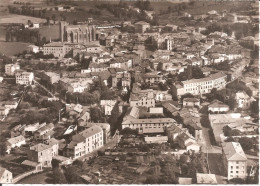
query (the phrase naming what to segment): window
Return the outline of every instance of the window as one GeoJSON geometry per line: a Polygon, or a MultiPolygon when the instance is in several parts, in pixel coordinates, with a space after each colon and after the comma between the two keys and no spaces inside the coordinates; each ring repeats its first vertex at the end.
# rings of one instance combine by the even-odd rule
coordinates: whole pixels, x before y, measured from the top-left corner
{"type": "Polygon", "coordinates": [[[240,171],[236,171],[237,175],[239,172],[240,171]]]}
{"type": "Polygon", "coordinates": [[[230,171],[230,173],[233,173],[233,171],[230,171]]]}
{"type": "Polygon", "coordinates": [[[231,166],[231,169],[233,169],[233,166],[231,166]]]}
{"type": "Polygon", "coordinates": [[[239,166],[236,166],[236,169],[239,169],[239,166]]]}
{"type": "Polygon", "coordinates": [[[236,161],[236,164],[239,164],[239,161],[236,161]]]}

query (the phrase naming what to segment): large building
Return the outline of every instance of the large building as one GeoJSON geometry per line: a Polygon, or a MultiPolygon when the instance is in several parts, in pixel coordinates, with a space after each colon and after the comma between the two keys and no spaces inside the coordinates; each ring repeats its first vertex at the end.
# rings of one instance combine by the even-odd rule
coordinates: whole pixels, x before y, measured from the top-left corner
{"type": "Polygon", "coordinates": [[[103,129],[99,126],[95,125],[91,127],[73,136],[72,135],[72,140],[68,145],[64,153],[65,156],[70,157],[74,159],[78,158],[82,156],[90,153],[99,148],[103,146],[103,129]]]}
{"type": "Polygon", "coordinates": [[[67,23],[63,22],[61,22],[60,25],[60,32],[61,42],[63,42],[65,41],[69,43],[74,43],[87,44],[91,42],[96,41],[97,37],[96,28],[96,26],[92,25],[86,25],[88,24],[82,25],[68,25],[67,23]]]}
{"type": "Polygon", "coordinates": [[[144,75],[143,77],[145,82],[151,84],[162,82],[163,83],[166,81],[164,80],[162,75],[158,74],[158,72],[154,71],[155,72],[151,72],[144,74],[144,75]]]}
{"type": "Polygon", "coordinates": [[[185,81],[182,81],[180,85],[178,86],[176,86],[177,92],[178,97],[187,93],[190,93],[194,95],[198,95],[203,94],[210,93],[213,88],[219,89],[224,88],[227,82],[227,75],[223,72],[219,72],[215,74],[213,74],[205,78],[197,79],[193,79],[185,81]]]}
{"type": "Polygon", "coordinates": [[[136,106],[143,106],[148,108],[149,107],[155,107],[155,101],[154,94],[152,89],[148,89],[146,90],[142,90],[132,91],[132,92],[130,96],[129,101],[131,107],[136,106]]]}
{"type": "Polygon", "coordinates": [[[50,167],[53,156],[52,152],[53,148],[52,146],[40,143],[39,144],[32,146],[28,152],[27,150],[27,155],[29,160],[34,162],[41,163],[43,167],[50,167]]]}
{"type": "Polygon", "coordinates": [[[224,164],[227,170],[227,179],[229,180],[234,178],[238,178],[245,179],[247,175],[247,158],[239,142],[228,142],[222,144],[224,160],[224,164]]]}
{"type": "Polygon", "coordinates": [[[32,72],[28,72],[21,70],[17,71],[16,70],[15,76],[16,80],[16,84],[27,85],[31,85],[34,79],[34,73],[32,72]]]}
{"type": "Polygon", "coordinates": [[[16,70],[20,70],[20,65],[16,64],[6,64],[5,67],[5,73],[10,76],[13,76],[14,75],[16,70]]]}
{"type": "Polygon", "coordinates": [[[142,132],[144,128],[163,128],[170,124],[173,124],[177,122],[174,119],[170,118],[151,118],[149,119],[131,119],[123,121],[122,125],[122,129],[126,128],[137,129],[140,131],[138,132],[142,132]]]}
{"type": "Polygon", "coordinates": [[[56,42],[53,42],[43,45],[43,53],[44,55],[48,55],[52,54],[55,56],[53,57],[62,58],[72,50],[76,47],[77,47],[77,44],[71,43],[56,42]]]}

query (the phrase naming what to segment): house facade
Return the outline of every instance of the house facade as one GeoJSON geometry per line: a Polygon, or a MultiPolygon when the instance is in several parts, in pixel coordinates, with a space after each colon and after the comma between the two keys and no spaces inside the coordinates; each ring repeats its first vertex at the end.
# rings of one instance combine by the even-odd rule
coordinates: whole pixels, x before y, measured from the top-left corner
{"type": "Polygon", "coordinates": [[[9,184],[13,183],[13,177],[12,172],[8,171],[6,168],[0,167],[0,183],[3,184],[9,184]]]}
{"type": "Polygon", "coordinates": [[[27,155],[29,160],[34,162],[41,163],[43,167],[51,167],[51,162],[53,157],[52,148],[53,150],[52,146],[51,146],[41,143],[38,144],[31,147],[30,146],[30,150],[27,151],[27,155]]]}
{"type": "Polygon", "coordinates": [[[31,85],[34,79],[34,74],[33,72],[17,71],[16,70],[15,76],[16,80],[16,84],[27,85],[31,85]]]}
{"type": "Polygon", "coordinates": [[[14,75],[16,70],[20,70],[20,65],[16,64],[6,64],[5,67],[5,73],[10,76],[13,76],[14,75]]]}
{"type": "Polygon", "coordinates": [[[149,119],[131,119],[123,121],[122,125],[122,129],[126,128],[137,129],[141,132],[142,132],[144,128],[164,128],[166,126],[170,124],[176,123],[177,122],[173,119],[171,118],[151,118],[149,119]]]}
{"type": "Polygon", "coordinates": [[[227,179],[229,180],[234,178],[238,178],[245,179],[247,175],[247,158],[239,142],[228,142],[222,144],[223,151],[222,155],[223,153],[224,164],[227,171],[227,179]]]}
{"type": "Polygon", "coordinates": [[[100,127],[95,125],[73,136],[72,137],[72,141],[69,143],[64,152],[64,155],[73,159],[76,159],[92,152],[102,147],[103,145],[103,129],[100,127]]]}
{"type": "Polygon", "coordinates": [[[194,95],[198,95],[203,94],[210,93],[213,88],[220,89],[224,88],[227,82],[227,76],[226,74],[222,72],[218,72],[218,73],[210,75],[209,77],[198,79],[193,79],[185,81],[182,81],[180,85],[178,86],[176,86],[178,96],[185,95],[183,94],[190,93],[194,95]]]}
{"type": "Polygon", "coordinates": [[[225,104],[220,101],[216,100],[213,100],[211,104],[209,105],[208,106],[208,110],[209,112],[218,113],[228,112],[229,110],[229,106],[225,104]]]}

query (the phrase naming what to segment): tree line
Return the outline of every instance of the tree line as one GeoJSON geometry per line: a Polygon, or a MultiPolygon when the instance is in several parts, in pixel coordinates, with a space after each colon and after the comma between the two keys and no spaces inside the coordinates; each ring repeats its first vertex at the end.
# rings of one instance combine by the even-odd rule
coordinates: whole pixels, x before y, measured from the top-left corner
{"type": "Polygon", "coordinates": [[[27,5],[19,7],[14,6],[10,6],[9,4],[8,9],[9,13],[23,15],[32,16],[34,17],[45,18],[46,14],[46,9],[35,9],[35,7],[29,6],[27,5]]]}

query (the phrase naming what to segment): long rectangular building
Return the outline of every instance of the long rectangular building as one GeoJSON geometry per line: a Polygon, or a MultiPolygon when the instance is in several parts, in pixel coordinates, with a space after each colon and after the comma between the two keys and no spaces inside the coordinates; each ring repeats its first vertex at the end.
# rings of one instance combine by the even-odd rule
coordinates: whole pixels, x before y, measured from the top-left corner
{"type": "Polygon", "coordinates": [[[227,170],[227,178],[228,180],[232,179],[237,178],[245,179],[247,175],[247,158],[239,142],[228,142],[222,144],[223,152],[223,158],[225,167],[227,170]]]}
{"type": "Polygon", "coordinates": [[[122,125],[122,129],[126,128],[137,129],[142,133],[145,128],[163,128],[168,125],[171,124],[176,123],[176,121],[174,119],[170,118],[151,118],[147,119],[130,119],[123,121],[122,125]]]}
{"type": "Polygon", "coordinates": [[[178,97],[187,93],[192,93],[190,94],[196,95],[210,93],[213,88],[219,89],[224,88],[227,82],[227,75],[223,72],[219,72],[215,74],[213,74],[205,78],[195,79],[188,80],[186,81],[182,81],[180,85],[178,86],[176,86],[177,92],[178,97]]]}

